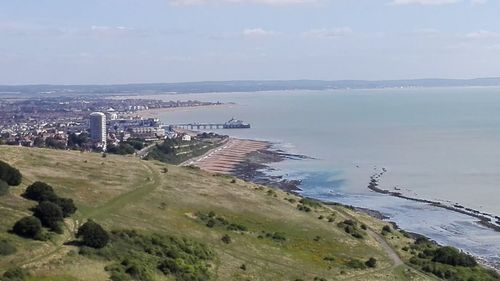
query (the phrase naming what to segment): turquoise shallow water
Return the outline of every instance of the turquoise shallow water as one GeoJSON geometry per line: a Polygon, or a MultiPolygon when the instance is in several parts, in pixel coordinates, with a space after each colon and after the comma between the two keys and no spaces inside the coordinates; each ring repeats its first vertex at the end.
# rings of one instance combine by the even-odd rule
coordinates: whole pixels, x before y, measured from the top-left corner
{"type": "Polygon", "coordinates": [[[237,137],[268,140],[287,151],[312,156],[314,160],[296,161],[290,160],[273,165],[277,173],[303,180],[303,193],[308,196],[379,210],[408,230],[428,235],[440,242],[456,246],[489,260],[500,263],[500,234],[477,225],[473,218],[423,204],[375,194],[366,188],[370,175],[385,167],[388,171],[381,180],[381,187],[387,189],[397,188],[409,196],[460,204],[485,212],[500,215],[500,134],[500,88],[435,88],[429,89],[403,89],[263,92],[255,93],[222,93],[160,96],[168,100],[193,100],[233,102],[237,105],[165,113],[161,118],[167,123],[206,122],[223,122],[234,116],[252,124],[252,130],[224,130],[220,132],[237,137]]]}

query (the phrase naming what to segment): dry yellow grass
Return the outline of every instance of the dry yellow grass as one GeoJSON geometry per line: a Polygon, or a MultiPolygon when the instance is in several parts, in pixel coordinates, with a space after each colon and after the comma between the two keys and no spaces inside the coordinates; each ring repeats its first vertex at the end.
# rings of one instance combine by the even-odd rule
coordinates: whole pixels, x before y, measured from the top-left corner
{"type": "MultiPolygon", "coordinates": [[[[238,180],[234,184],[231,177],[220,176],[189,168],[171,166],[156,162],[143,161],[135,158],[110,155],[104,158],[98,154],[0,146],[0,159],[8,162],[20,169],[24,176],[23,185],[13,189],[10,195],[0,198],[0,237],[14,242],[18,248],[17,254],[0,260],[0,271],[14,265],[20,265],[45,278],[51,274],[59,276],[60,280],[106,280],[105,261],[90,260],[77,254],[77,248],[61,244],[71,239],[74,226],[89,218],[93,218],[108,229],[135,229],[185,237],[207,244],[215,250],[217,255],[214,280],[294,280],[298,278],[311,281],[316,276],[332,280],[433,280],[402,265],[396,266],[381,243],[370,233],[362,240],[354,238],[336,226],[337,222],[351,218],[361,220],[377,232],[382,223],[374,219],[340,207],[320,207],[309,213],[297,210],[296,203],[290,203],[287,198],[300,199],[283,191],[268,192],[268,188],[258,186],[238,180]],[[25,187],[36,180],[42,180],[54,186],[58,194],[76,199],[79,210],[73,218],[67,221],[68,231],[53,242],[39,242],[22,239],[6,232],[16,220],[29,213],[29,207],[34,204],[20,197],[25,187]],[[196,213],[213,211],[228,220],[248,227],[248,233],[238,234],[222,228],[208,228],[196,218],[196,213]],[[380,264],[375,269],[357,270],[350,269],[343,264],[351,258],[365,260],[371,257],[376,257],[380,264]],[[287,239],[283,244],[267,238],[259,239],[263,232],[283,232],[287,239]],[[328,216],[335,212],[335,223],[317,219],[319,215],[328,216]],[[223,234],[229,234],[233,241],[228,246],[219,240],[223,234]],[[323,259],[327,256],[335,256],[335,261],[327,262],[323,259]],[[247,271],[239,269],[242,264],[246,265],[247,271]],[[167,173],[162,172],[164,168],[169,168],[167,173]],[[319,235],[319,241],[313,241],[319,235]]],[[[165,276],[157,275],[159,280],[168,280],[165,276]]]]}

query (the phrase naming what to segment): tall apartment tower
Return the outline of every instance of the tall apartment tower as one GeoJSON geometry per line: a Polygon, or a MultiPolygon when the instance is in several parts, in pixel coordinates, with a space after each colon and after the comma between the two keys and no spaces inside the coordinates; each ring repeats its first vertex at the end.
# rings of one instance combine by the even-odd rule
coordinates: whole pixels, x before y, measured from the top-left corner
{"type": "Polygon", "coordinates": [[[103,113],[99,112],[95,112],[90,114],[90,133],[92,141],[104,150],[106,149],[107,134],[106,123],[106,115],[103,113]]]}

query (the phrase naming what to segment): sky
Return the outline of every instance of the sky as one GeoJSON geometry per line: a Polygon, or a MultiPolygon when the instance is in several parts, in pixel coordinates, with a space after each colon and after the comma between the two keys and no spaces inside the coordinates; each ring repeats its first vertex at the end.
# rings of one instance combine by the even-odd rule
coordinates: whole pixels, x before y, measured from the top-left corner
{"type": "Polygon", "coordinates": [[[0,84],[91,84],[146,83],[228,80],[318,79],[327,80],[358,79],[373,80],[423,78],[467,78],[500,76],[500,0],[70,0],[0,0],[0,84]]]}

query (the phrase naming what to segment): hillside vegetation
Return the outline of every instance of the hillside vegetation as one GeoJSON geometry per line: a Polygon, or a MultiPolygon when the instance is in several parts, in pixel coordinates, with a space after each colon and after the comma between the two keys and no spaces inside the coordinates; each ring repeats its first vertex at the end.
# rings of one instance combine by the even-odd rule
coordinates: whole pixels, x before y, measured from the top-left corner
{"type": "MultiPolygon", "coordinates": [[[[169,280],[374,280],[437,280],[431,276],[405,265],[380,233],[385,223],[341,206],[325,206],[312,200],[302,200],[294,195],[241,181],[230,177],[210,174],[194,168],[173,166],[154,161],[145,161],[133,157],[110,155],[104,158],[100,154],[0,146],[0,159],[19,169],[23,176],[22,183],[9,189],[9,193],[0,197],[0,251],[0,276],[7,270],[12,274],[28,273],[26,280],[58,280],[62,281],[81,280],[169,280]],[[36,202],[22,197],[27,187],[38,181],[50,184],[60,198],[71,198],[77,206],[77,212],[65,218],[61,235],[54,232],[46,242],[23,238],[11,233],[13,225],[22,218],[31,215],[36,202]],[[109,231],[110,242],[100,250],[79,245],[76,235],[79,227],[90,219],[109,231]]],[[[391,245],[400,248],[415,241],[393,234],[391,245]]]]}

